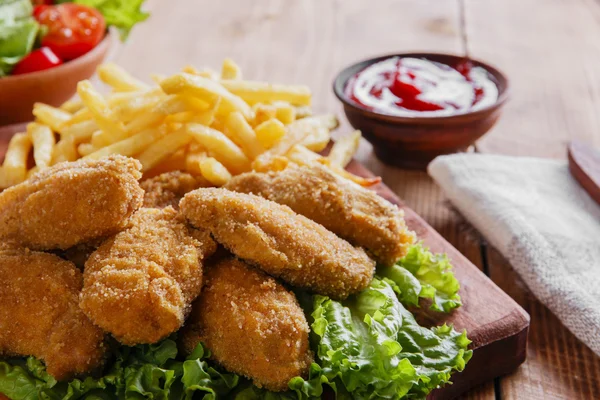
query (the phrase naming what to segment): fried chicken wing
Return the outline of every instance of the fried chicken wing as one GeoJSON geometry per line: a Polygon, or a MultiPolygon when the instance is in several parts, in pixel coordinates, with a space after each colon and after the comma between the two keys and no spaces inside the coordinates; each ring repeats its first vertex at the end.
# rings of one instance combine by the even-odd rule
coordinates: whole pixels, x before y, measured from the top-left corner
{"type": "Polygon", "coordinates": [[[66,261],[55,255],[0,244],[0,354],[8,356],[31,355],[43,360],[47,367],[47,371],[58,380],[65,380],[89,372],[102,364],[105,352],[104,341],[104,333],[90,321],[78,306],[79,296],[83,281],[81,272],[70,262],[66,261]]]}
{"type": "Polygon", "coordinates": [[[192,302],[200,292],[202,283],[202,261],[216,250],[216,245],[207,232],[193,231],[171,206],[163,209],[141,208],[132,218],[131,227],[109,239],[92,254],[85,265],[83,290],[81,294],[80,306],[89,318],[96,324],[112,334],[119,341],[127,345],[156,342],[180,328],[192,302]]]}
{"type": "Polygon", "coordinates": [[[97,161],[80,160],[76,162],[58,164],[40,172],[27,181],[7,189],[0,194],[0,239],[14,241],[22,245],[36,250],[65,249],[96,238],[109,236],[125,228],[133,212],[141,206],[144,193],[137,181],[141,176],[141,164],[136,160],[120,156],[111,156],[97,161]]]}
{"type": "Polygon", "coordinates": [[[315,222],[293,212],[290,208],[256,196],[234,192],[223,189],[208,188],[196,190],[187,194],[180,203],[181,211],[192,225],[210,231],[215,240],[223,245],[234,254],[270,274],[296,286],[310,289],[318,293],[340,299],[364,289],[371,281],[374,271],[374,263],[362,249],[356,248],[315,222]]]}
{"type": "Polygon", "coordinates": [[[180,171],[172,171],[150,178],[146,179],[141,182],[141,187],[145,191],[143,207],[163,208],[170,205],[177,210],[180,200],[185,194],[197,188],[210,186],[210,183],[201,177],[196,177],[188,173],[180,171]]]}
{"type": "Polygon", "coordinates": [[[234,177],[224,187],[237,192],[254,194],[275,202],[286,205],[296,212],[318,223],[353,244],[367,249],[379,263],[390,266],[405,254],[408,248],[415,240],[415,234],[407,229],[403,216],[403,211],[375,193],[336,175],[323,165],[299,166],[292,164],[282,171],[265,173],[250,172],[234,177]]]}
{"type": "Polygon", "coordinates": [[[266,388],[272,391],[282,391],[287,389],[289,380],[296,376],[306,377],[312,358],[309,348],[309,328],[305,316],[294,295],[273,279],[262,272],[247,265],[244,262],[228,258],[210,267],[206,271],[206,283],[201,295],[194,303],[192,312],[180,334],[180,338],[187,352],[191,352],[199,342],[203,342],[212,353],[212,358],[228,370],[245,376],[252,380],[256,386],[266,388]]]}

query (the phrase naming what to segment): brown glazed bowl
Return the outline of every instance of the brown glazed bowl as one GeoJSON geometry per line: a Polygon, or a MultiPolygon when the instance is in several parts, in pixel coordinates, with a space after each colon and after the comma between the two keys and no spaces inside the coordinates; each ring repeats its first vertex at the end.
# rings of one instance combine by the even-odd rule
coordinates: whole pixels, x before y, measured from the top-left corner
{"type": "Polygon", "coordinates": [[[32,73],[0,78],[0,126],[33,120],[32,111],[34,102],[41,102],[54,106],[58,106],[69,99],[76,93],[77,83],[92,76],[100,63],[104,60],[111,43],[111,34],[107,32],[105,37],[94,49],[79,57],[54,68],[32,73]]]}
{"type": "Polygon", "coordinates": [[[333,89],[335,94],[343,104],[345,114],[351,125],[356,129],[360,129],[367,140],[372,143],[376,156],[384,163],[404,168],[424,170],[430,161],[439,155],[464,151],[491,128],[499,118],[501,109],[508,97],[508,81],[505,75],[491,65],[475,60],[471,60],[474,66],[479,66],[487,70],[492,76],[499,89],[499,97],[495,104],[479,110],[448,116],[404,117],[388,115],[369,110],[348,98],[344,93],[347,81],[357,73],[370,65],[391,57],[406,57],[421,58],[450,65],[457,65],[464,57],[454,55],[431,53],[406,53],[382,56],[356,63],[342,70],[334,80],[333,89]]]}

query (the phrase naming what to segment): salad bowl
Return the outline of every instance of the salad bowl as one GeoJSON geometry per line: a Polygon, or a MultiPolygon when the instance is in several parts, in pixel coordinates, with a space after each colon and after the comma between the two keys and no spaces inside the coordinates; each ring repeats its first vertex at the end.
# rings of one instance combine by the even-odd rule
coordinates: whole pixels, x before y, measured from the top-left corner
{"type": "Polygon", "coordinates": [[[103,40],[89,52],[75,59],[53,68],[36,72],[0,78],[0,125],[5,125],[28,121],[32,119],[32,111],[34,103],[41,102],[54,106],[58,106],[70,98],[76,93],[77,83],[93,75],[97,67],[105,58],[111,44],[112,35],[108,30],[103,40]]]}

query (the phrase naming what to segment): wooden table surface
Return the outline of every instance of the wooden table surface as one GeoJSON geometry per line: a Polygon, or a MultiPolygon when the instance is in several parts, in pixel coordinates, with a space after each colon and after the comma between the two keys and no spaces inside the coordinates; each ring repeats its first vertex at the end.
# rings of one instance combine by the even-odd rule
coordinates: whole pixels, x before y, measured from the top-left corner
{"type": "MultiPolygon", "coordinates": [[[[194,0],[163,1],[148,0],[148,9],[153,16],[134,30],[126,45],[115,47],[111,58],[138,76],[147,78],[151,73],[173,73],[186,64],[219,68],[223,57],[231,57],[241,65],[246,77],[276,82],[308,84],[313,89],[315,111],[336,112],[343,119],[342,111],[330,88],[336,72],[349,63],[375,55],[415,50],[459,53],[463,47],[459,0],[222,0],[218,1],[194,0]]],[[[478,151],[566,159],[566,143],[573,138],[600,147],[600,2],[592,0],[549,1],[545,0],[464,0],[466,18],[464,27],[471,56],[488,61],[503,70],[511,80],[512,97],[496,127],[477,144],[478,151]]],[[[600,397],[600,359],[574,337],[547,308],[535,299],[507,262],[450,206],[439,189],[425,173],[400,170],[383,165],[373,155],[367,142],[361,145],[358,158],[425,219],[532,315],[527,362],[512,374],[497,379],[465,395],[465,399],[591,399],[600,397]]],[[[350,128],[345,120],[337,134],[349,133],[350,128]]]]}

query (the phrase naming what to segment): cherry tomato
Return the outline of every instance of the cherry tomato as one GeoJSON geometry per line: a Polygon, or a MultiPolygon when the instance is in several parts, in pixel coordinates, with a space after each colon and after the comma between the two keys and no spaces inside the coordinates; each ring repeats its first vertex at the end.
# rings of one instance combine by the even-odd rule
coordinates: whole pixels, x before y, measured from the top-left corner
{"type": "Polygon", "coordinates": [[[39,71],[55,67],[63,63],[49,47],[43,47],[33,51],[22,59],[15,67],[12,71],[12,75],[17,75],[39,71]]]}
{"type": "Polygon", "coordinates": [[[105,20],[98,10],[87,6],[70,3],[66,3],[52,6],[50,5],[41,5],[34,8],[33,16],[40,24],[46,26],[49,30],[42,40],[42,46],[46,46],[52,49],[54,53],[64,60],[70,60],[78,57],[86,53],[92,49],[101,41],[104,36],[106,28],[105,20]]]}

